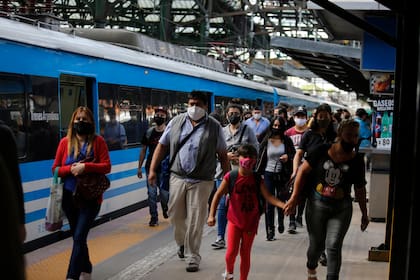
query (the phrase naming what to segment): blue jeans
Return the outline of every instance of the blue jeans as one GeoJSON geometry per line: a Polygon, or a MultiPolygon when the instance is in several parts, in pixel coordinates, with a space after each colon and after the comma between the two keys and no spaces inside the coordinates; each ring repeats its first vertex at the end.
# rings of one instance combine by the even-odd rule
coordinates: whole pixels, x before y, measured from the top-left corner
{"type": "Polygon", "coordinates": [[[169,191],[165,190],[165,188],[163,185],[165,181],[162,173],[158,173],[157,176],[156,186],[150,186],[148,180],[147,181],[148,175],[148,170],[146,170],[146,176],[147,188],[148,196],[149,212],[151,216],[151,219],[158,221],[157,200],[158,194],[158,190],[159,188],[159,193],[162,210],[166,212],[168,209],[169,191]]]}
{"type": "MultiPolygon", "coordinates": [[[[227,218],[226,199],[226,195],[223,195],[220,200],[217,209],[217,231],[218,237],[225,239],[225,235],[227,223],[227,218]]],[[[221,183],[221,180],[217,179],[219,180],[216,180],[216,188],[220,188],[219,187],[221,183]]]]}
{"type": "Polygon", "coordinates": [[[328,260],[327,265],[327,279],[338,279],[341,266],[342,254],[342,247],[344,238],[349,228],[352,216],[352,202],[350,197],[339,201],[323,201],[318,198],[316,194],[312,194],[307,200],[305,215],[307,225],[307,229],[309,237],[309,246],[307,252],[307,268],[311,269],[315,269],[318,264],[319,257],[326,247],[327,256],[328,260]]]}
{"type": "Polygon", "coordinates": [[[74,201],[73,194],[71,191],[64,189],[63,192],[62,208],[68,220],[73,240],[73,246],[66,278],[79,279],[81,272],[92,273],[92,264],[89,257],[89,253],[87,243],[87,236],[91,227],[92,227],[94,221],[99,212],[101,205],[97,200],[84,201],[80,205],[74,201]]]}

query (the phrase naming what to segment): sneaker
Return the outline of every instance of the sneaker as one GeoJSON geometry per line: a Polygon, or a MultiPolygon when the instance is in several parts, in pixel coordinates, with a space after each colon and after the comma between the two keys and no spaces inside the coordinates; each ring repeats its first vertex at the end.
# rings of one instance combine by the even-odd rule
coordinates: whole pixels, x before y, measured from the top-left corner
{"type": "Polygon", "coordinates": [[[302,216],[296,216],[296,226],[299,227],[303,227],[302,216]]]}
{"type": "Polygon", "coordinates": [[[213,249],[221,249],[225,248],[226,244],[225,245],[225,240],[223,239],[219,239],[217,240],[213,243],[210,245],[215,248],[213,249]]]}
{"type": "Polygon", "coordinates": [[[293,222],[292,221],[289,225],[288,232],[290,234],[296,234],[296,224],[293,222]]]}
{"type": "Polygon", "coordinates": [[[278,228],[278,232],[281,234],[284,232],[285,228],[284,229],[284,224],[279,224],[278,228]]]}
{"type": "Polygon", "coordinates": [[[234,275],[231,273],[224,272],[222,275],[223,279],[226,280],[230,280],[234,279],[234,275]]]}
{"type": "Polygon", "coordinates": [[[274,237],[274,234],[269,234],[268,236],[267,234],[267,239],[265,240],[269,241],[273,241],[277,239],[274,237]]]}
{"type": "Polygon", "coordinates": [[[325,251],[323,252],[322,253],[319,259],[319,263],[323,266],[327,266],[327,257],[325,253],[325,251]]]}
{"type": "Polygon", "coordinates": [[[159,224],[157,219],[153,218],[152,217],[149,223],[149,226],[152,227],[158,226],[159,224]]]}
{"type": "Polygon", "coordinates": [[[186,266],[186,271],[189,272],[197,272],[199,269],[199,264],[195,263],[188,263],[187,268],[186,266]]]}
{"type": "Polygon", "coordinates": [[[180,259],[184,259],[185,255],[184,254],[184,245],[180,246],[178,251],[177,252],[178,256],[180,259]]]}

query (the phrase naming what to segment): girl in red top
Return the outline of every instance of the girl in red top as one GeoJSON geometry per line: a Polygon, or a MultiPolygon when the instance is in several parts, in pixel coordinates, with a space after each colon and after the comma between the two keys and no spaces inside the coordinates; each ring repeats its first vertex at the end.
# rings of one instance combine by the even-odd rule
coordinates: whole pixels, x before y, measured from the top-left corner
{"type": "MultiPolygon", "coordinates": [[[[240,273],[240,280],[246,280],[248,276],[250,268],[250,260],[252,244],[258,229],[260,214],[258,206],[258,188],[265,199],[270,203],[283,209],[284,203],[270,194],[264,184],[264,180],[260,180],[260,184],[258,187],[254,174],[254,168],[257,156],[257,151],[253,145],[245,144],[240,146],[237,151],[239,155],[239,165],[238,176],[235,182],[233,189],[230,194],[227,217],[228,221],[227,228],[227,249],[225,258],[226,260],[226,270],[224,274],[225,279],[233,279],[233,275],[235,260],[240,249],[241,254],[240,273]]],[[[207,223],[210,227],[216,224],[215,215],[220,198],[224,195],[229,193],[229,189],[230,171],[224,177],[220,186],[214,196],[211,206],[207,223]]]]}
{"type": "Polygon", "coordinates": [[[76,180],[76,176],[85,173],[98,173],[105,174],[110,172],[111,166],[108,150],[105,140],[100,136],[96,135],[92,111],[86,107],[79,107],[73,113],[69,125],[67,136],[60,141],[52,168],[53,174],[56,167],[59,167],[58,175],[63,179],[64,184],[62,206],[64,212],[68,220],[73,240],[73,247],[66,278],[68,279],[91,279],[92,265],[90,261],[87,243],[87,235],[100,209],[102,197],[92,200],[83,200],[79,197],[75,200],[73,194],[75,192],[76,180]],[[95,160],[88,161],[90,158],[95,160]]]}

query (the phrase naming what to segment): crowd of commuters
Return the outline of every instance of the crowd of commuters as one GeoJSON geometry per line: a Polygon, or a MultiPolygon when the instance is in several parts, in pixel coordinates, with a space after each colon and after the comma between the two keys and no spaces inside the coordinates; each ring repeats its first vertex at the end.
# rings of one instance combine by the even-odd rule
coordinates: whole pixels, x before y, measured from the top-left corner
{"type": "MultiPolygon", "coordinates": [[[[234,189],[248,189],[241,194],[256,193],[255,186],[259,189],[259,184],[251,174],[261,177],[262,194],[267,200],[264,207],[267,241],[274,240],[276,209],[279,234],[284,232],[284,214],[289,215],[289,233],[296,233],[296,226],[303,227],[303,218],[304,209],[310,241],[308,252],[308,279],[316,279],[316,268],[319,262],[324,265],[328,265],[328,279],[338,279],[341,256],[341,246],[351,215],[348,202],[350,195],[350,187],[354,184],[354,190],[362,211],[362,230],[367,227],[366,199],[364,191],[364,163],[357,152],[359,135],[359,127],[346,110],[340,112],[340,118],[335,118],[329,105],[323,104],[316,108],[309,120],[306,108],[300,106],[293,112],[282,106],[276,107],[272,117],[263,116],[263,109],[258,106],[254,107],[251,115],[249,111],[243,111],[240,101],[232,100],[225,109],[227,125],[223,127],[222,116],[217,112],[206,113],[206,99],[200,96],[201,92],[194,92],[190,95],[188,112],[177,117],[168,124],[153,156],[151,169],[157,167],[165,152],[169,147],[171,157],[177,164],[170,168],[171,177],[169,207],[168,215],[174,227],[175,240],[179,247],[178,256],[187,262],[186,271],[191,272],[198,271],[201,260],[200,248],[204,219],[208,213],[207,223],[212,226],[217,223],[218,228],[216,241],[210,245],[217,249],[221,249],[227,247],[225,279],[233,279],[235,258],[241,249],[240,279],[247,279],[250,267],[250,256],[254,235],[259,217],[257,213],[257,195],[253,199],[254,203],[245,203],[246,199],[231,191],[229,179],[231,172],[239,171],[239,177],[244,176],[248,178],[232,183],[234,189]],[[345,210],[335,226],[326,222],[323,227],[315,226],[315,219],[310,214],[327,219],[335,219],[314,206],[313,199],[315,195],[321,201],[333,199],[333,205],[345,210]],[[319,155],[322,147],[333,147],[341,162],[332,153],[329,165],[332,169],[324,168],[319,155]],[[340,194],[333,198],[329,197],[324,198],[327,192],[318,188],[319,180],[327,182],[327,190],[337,190],[340,194]],[[346,173],[343,180],[332,181],[334,164],[339,165],[346,173]],[[292,178],[296,178],[292,196],[285,184],[292,178]],[[328,231],[339,230],[334,237],[326,238],[328,231]],[[252,212],[255,218],[239,219],[252,212]],[[193,213],[190,205],[196,205],[197,209],[193,213]],[[193,129],[206,123],[205,128],[193,129]],[[203,208],[209,204],[211,209],[203,208]],[[309,206],[304,207],[307,200],[309,206]],[[184,141],[191,135],[191,139],[184,141]],[[329,261],[325,254],[325,247],[329,261]]],[[[157,176],[152,170],[149,175],[149,183],[153,182],[157,176]]]]}
{"type": "MultiPolygon", "coordinates": [[[[174,229],[174,238],[178,246],[177,256],[185,261],[187,273],[199,271],[201,260],[200,250],[204,225],[217,226],[217,238],[211,246],[217,249],[227,248],[225,257],[226,265],[224,279],[233,279],[236,256],[241,252],[240,279],[246,280],[250,270],[251,248],[257,231],[261,213],[265,214],[266,241],[275,240],[276,223],[279,234],[285,232],[284,217],[289,216],[288,232],[292,234],[304,226],[304,216],[309,239],[307,261],[308,279],[315,280],[318,262],[327,266],[327,279],[338,279],[341,265],[342,244],[352,217],[352,187],[362,213],[361,229],[365,230],[369,222],[366,209],[365,168],[364,154],[358,152],[359,147],[369,147],[371,142],[371,132],[368,112],[361,108],[356,111],[354,119],[348,110],[333,112],[328,104],[319,105],[310,117],[305,106],[289,108],[284,104],[275,107],[272,116],[266,116],[262,107],[254,106],[251,111],[245,110],[239,99],[230,100],[222,114],[208,111],[208,92],[192,91],[188,97],[187,111],[169,119],[168,110],[162,107],[155,107],[151,126],[144,134],[141,143],[137,175],[139,179],[146,177],[150,219],[149,226],[159,226],[158,203],[160,198],[163,217],[168,218],[174,229]],[[286,188],[290,179],[294,179],[293,189],[286,188]],[[223,125],[224,118],[228,121],[223,125]]],[[[73,246],[67,271],[66,279],[91,279],[92,270],[87,241],[87,237],[101,206],[102,196],[94,200],[75,199],[76,176],[87,173],[104,174],[109,173],[111,169],[109,150],[126,145],[126,137],[120,126],[108,127],[104,136],[97,135],[92,111],[86,107],[78,107],[73,113],[66,136],[60,140],[52,168],[59,167],[58,174],[64,181],[62,206],[69,223],[73,246]]],[[[2,150],[0,155],[2,176],[17,203],[11,209],[19,222],[12,225],[17,233],[9,238],[22,245],[26,237],[22,187],[17,163],[18,151],[13,132],[7,126],[0,124],[0,130],[3,139],[10,139],[12,149],[2,150]]],[[[13,262],[18,265],[14,279],[24,279],[24,263],[21,252],[13,262]]],[[[114,111],[109,110],[111,124],[116,124],[114,111]]]]}

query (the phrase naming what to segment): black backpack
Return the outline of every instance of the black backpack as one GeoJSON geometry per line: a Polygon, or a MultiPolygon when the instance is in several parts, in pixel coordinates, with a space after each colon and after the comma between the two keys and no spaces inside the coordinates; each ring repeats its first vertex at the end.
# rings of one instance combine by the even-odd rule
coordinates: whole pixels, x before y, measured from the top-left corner
{"type": "MultiPolygon", "coordinates": [[[[261,192],[260,187],[261,181],[261,177],[258,173],[254,171],[255,183],[256,181],[257,187],[258,207],[260,215],[264,214],[265,212],[266,206],[265,208],[266,203],[264,198],[261,192]]],[[[229,192],[228,190],[229,195],[232,193],[236,180],[238,176],[238,169],[230,171],[229,186],[229,192]]],[[[228,204],[226,208],[227,210],[228,208],[228,204]]]]}

